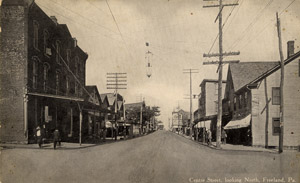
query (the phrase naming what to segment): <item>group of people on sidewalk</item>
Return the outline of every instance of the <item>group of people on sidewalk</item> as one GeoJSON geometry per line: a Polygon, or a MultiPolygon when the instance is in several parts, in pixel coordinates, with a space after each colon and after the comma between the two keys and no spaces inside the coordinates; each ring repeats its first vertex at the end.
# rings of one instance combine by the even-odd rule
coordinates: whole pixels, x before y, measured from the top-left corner
{"type": "MultiPolygon", "coordinates": [[[[44,135],[44,129],[39,126],[37,126],[36,130],[36,134],[37,142],[39,146],[39,148],[42,148],[43,141],[44,135]]],[[[60,147],[61,145],[61,138],[59,130],[56,128],[53,133],[53,148],[56,149],[57,144],[57,142],[60,147]]]]}
{"type": "MultiPolygon", "coordinates": [[[[203,143],[207,143],[209,147],[212,143],[212,133],[210,129],[206,129],[208,130],[204,131],[203,142],[203,143]]],[[[226,144],[226,140],[227,136],[226,131],[223,129],[222,128],[221,134],[221,138],[222,144],[226,144]]],[[[200,138],[201,134],[199,132],[198,135],[198,140],[202,139],[200,138]]],[[[196,136],[195,139],[196,141],[196,136]]]]}

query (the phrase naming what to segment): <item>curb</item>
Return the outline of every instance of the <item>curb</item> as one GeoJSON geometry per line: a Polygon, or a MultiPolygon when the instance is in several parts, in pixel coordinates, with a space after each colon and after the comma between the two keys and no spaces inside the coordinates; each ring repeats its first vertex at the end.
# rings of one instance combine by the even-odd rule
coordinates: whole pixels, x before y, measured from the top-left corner
{"type": "Polygon", "coordinates": [[[215,147],[217,146],[209,146],[204,144],[200,142],[198,142],[186,137],[181,134],[179,134],[172,132],[173,133],[179,136],[184,137],[184,138],[189,140],[195,143],[209,148],[212,149],[220,151],[228,151],[243,152],[254,152],[258,153],[256,152],[264,153],[279,154],[277,151],[273,151],[272,153],[272,151],[256,150],[246,150],[230,149],[225,149],[221,148],[219,149],[215,147]]]}

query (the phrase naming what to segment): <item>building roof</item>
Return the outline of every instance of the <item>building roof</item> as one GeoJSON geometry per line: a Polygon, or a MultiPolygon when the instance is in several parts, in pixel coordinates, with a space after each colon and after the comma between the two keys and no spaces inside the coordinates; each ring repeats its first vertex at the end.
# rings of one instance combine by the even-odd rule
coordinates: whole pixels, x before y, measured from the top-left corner
{"type": "Polygon", "coordinates": [[[257,78],[261,75],[267,72],[279,64],[278,60],[277,62],[247,62],[233,63],[229,64],[229,68],[228,72],[230,72],[232,77],[234,90],[237,91],[242,88],[249,83],[257,78]]]}
{"type": "MultiPolygon", "coordinates": [[[[281,68],[281,64],[278,62],[276,66],[269,70],[253,80],[252,82],[251,80],[251,83],[248,84],[253,84],[259,81],[261,81],[261,80],[275,72],[281,68]]],[[[289,63],[299,57],[300,57],[300,51],[298,51],[298,52],[292,55],[284,61],[284,63],[285,65],[289,63]]]]}
{"type": "MultiPolygon", "coordinates": [[[[102,99],[104,102],[105,97],[107,98],[109,106],[110,106],[114,105],[115,101],[115,94],[113,93],[102,93],[104,94],[100,94],[101,101],[102,99]]],[[[118,98],[117,100],[119,101],[123,101],[123,97],[119,94],[118,93],[118,98]]]]}
{"type": "Polygon", "coordinates": [[[145,103],[143,102],[138,102],[136,103],[131,103],[125,104],[125,108],[127,109],[128,108],[134,108],[137,107],[135,108],[145,106],[145,103]]]}
{"type": "MultiPolygon", "coordinates": [[[[216,79],[203,79],[200,85],[199,84],[200,87],[207,82],[219,83],[218,82],[218,80],[216,79]]],[[[222,83],[226,83],[226,80],[222,80],[222,83]]]]}

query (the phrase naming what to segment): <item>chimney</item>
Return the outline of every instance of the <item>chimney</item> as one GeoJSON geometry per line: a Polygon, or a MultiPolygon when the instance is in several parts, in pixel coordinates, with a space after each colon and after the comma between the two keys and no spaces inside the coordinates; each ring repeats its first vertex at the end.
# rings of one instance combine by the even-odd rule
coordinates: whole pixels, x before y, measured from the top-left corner
{"type": "Polygon", "coordinates": [[[77,40],[74,36],[73,39],[74,47],[77,47],[77,40]]]}
{"type": "Polygon", "coordinates": [[[57,19],[55,16],[50,16],[50,19],[57,25],[58,24],[57,19]]]}
{"type": "Polygon", "coordinates": [[[288,41],[287,44],[287,58],[290,58],[294,53],[294,41],[288,41]]]}

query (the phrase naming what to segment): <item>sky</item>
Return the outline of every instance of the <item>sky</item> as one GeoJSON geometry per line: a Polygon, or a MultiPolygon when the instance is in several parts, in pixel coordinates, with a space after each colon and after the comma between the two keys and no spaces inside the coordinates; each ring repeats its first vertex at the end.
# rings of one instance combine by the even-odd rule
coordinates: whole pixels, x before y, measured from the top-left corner
{"type": "MultiPolygon", "coordinates": [[[[216,4],[216,1],[209,2],[200,0],[88,0],[34,0],[49,16],[55,15],[60,24],[67,24],[72,36],[77,38],[78,44],[89,56],[86,67],[86,85],[96,85],[101,94],[114,91],[106,89],[106,72],[127,72],[127,89],[120,91],[127,103],[138,102],[144,98],[146,105],[157,105],[162,109],[160,118],[168,128],[168,120],[171,116],[172,111],[178,106],[189,112],[189,100],[185,99],[189,93],[189,74],[184,74],[182,69],[198,69],[199,73],[192,74],[192,93],[197,95],[201,92],[199,85],[203,79],[217,79],[217,65],[203,65],[203,61],[216,61],[217,58],[203,58],[203,53],[208,53],[212,46],[211,53],[218,53],[218,40],[213,44],[218,32],[218,22],[214,22],[218,13],[218,8],[203,8],[204,5],[216,4]],[[152,77],[147,78],[147,62],[145,58],[147,50],[153,53],[150,59],[152,77]],[[147,48],[146,42],[150,44],[147,48]]],[[[223,28],[223,51],[241,51],[239,56],[226,57],[225,60],[256,61],[276,61],[280,60],[276,24],[276,11],[281,19],[283,50],[284,55],[286,59],[286,42],[294,39],[296,51],[300,51],[300,10],[300,0],[224,0],[224,3],[240,3],[234,7],[225,7],[223,11],[223,20],[225,24],[223,28]]],[[[223,79],[226,79],[227,71],[226,64],[223,71],[223,79]]],[[[193,112],[197,107],[197,100],[193,100],[193,112]]]]}

